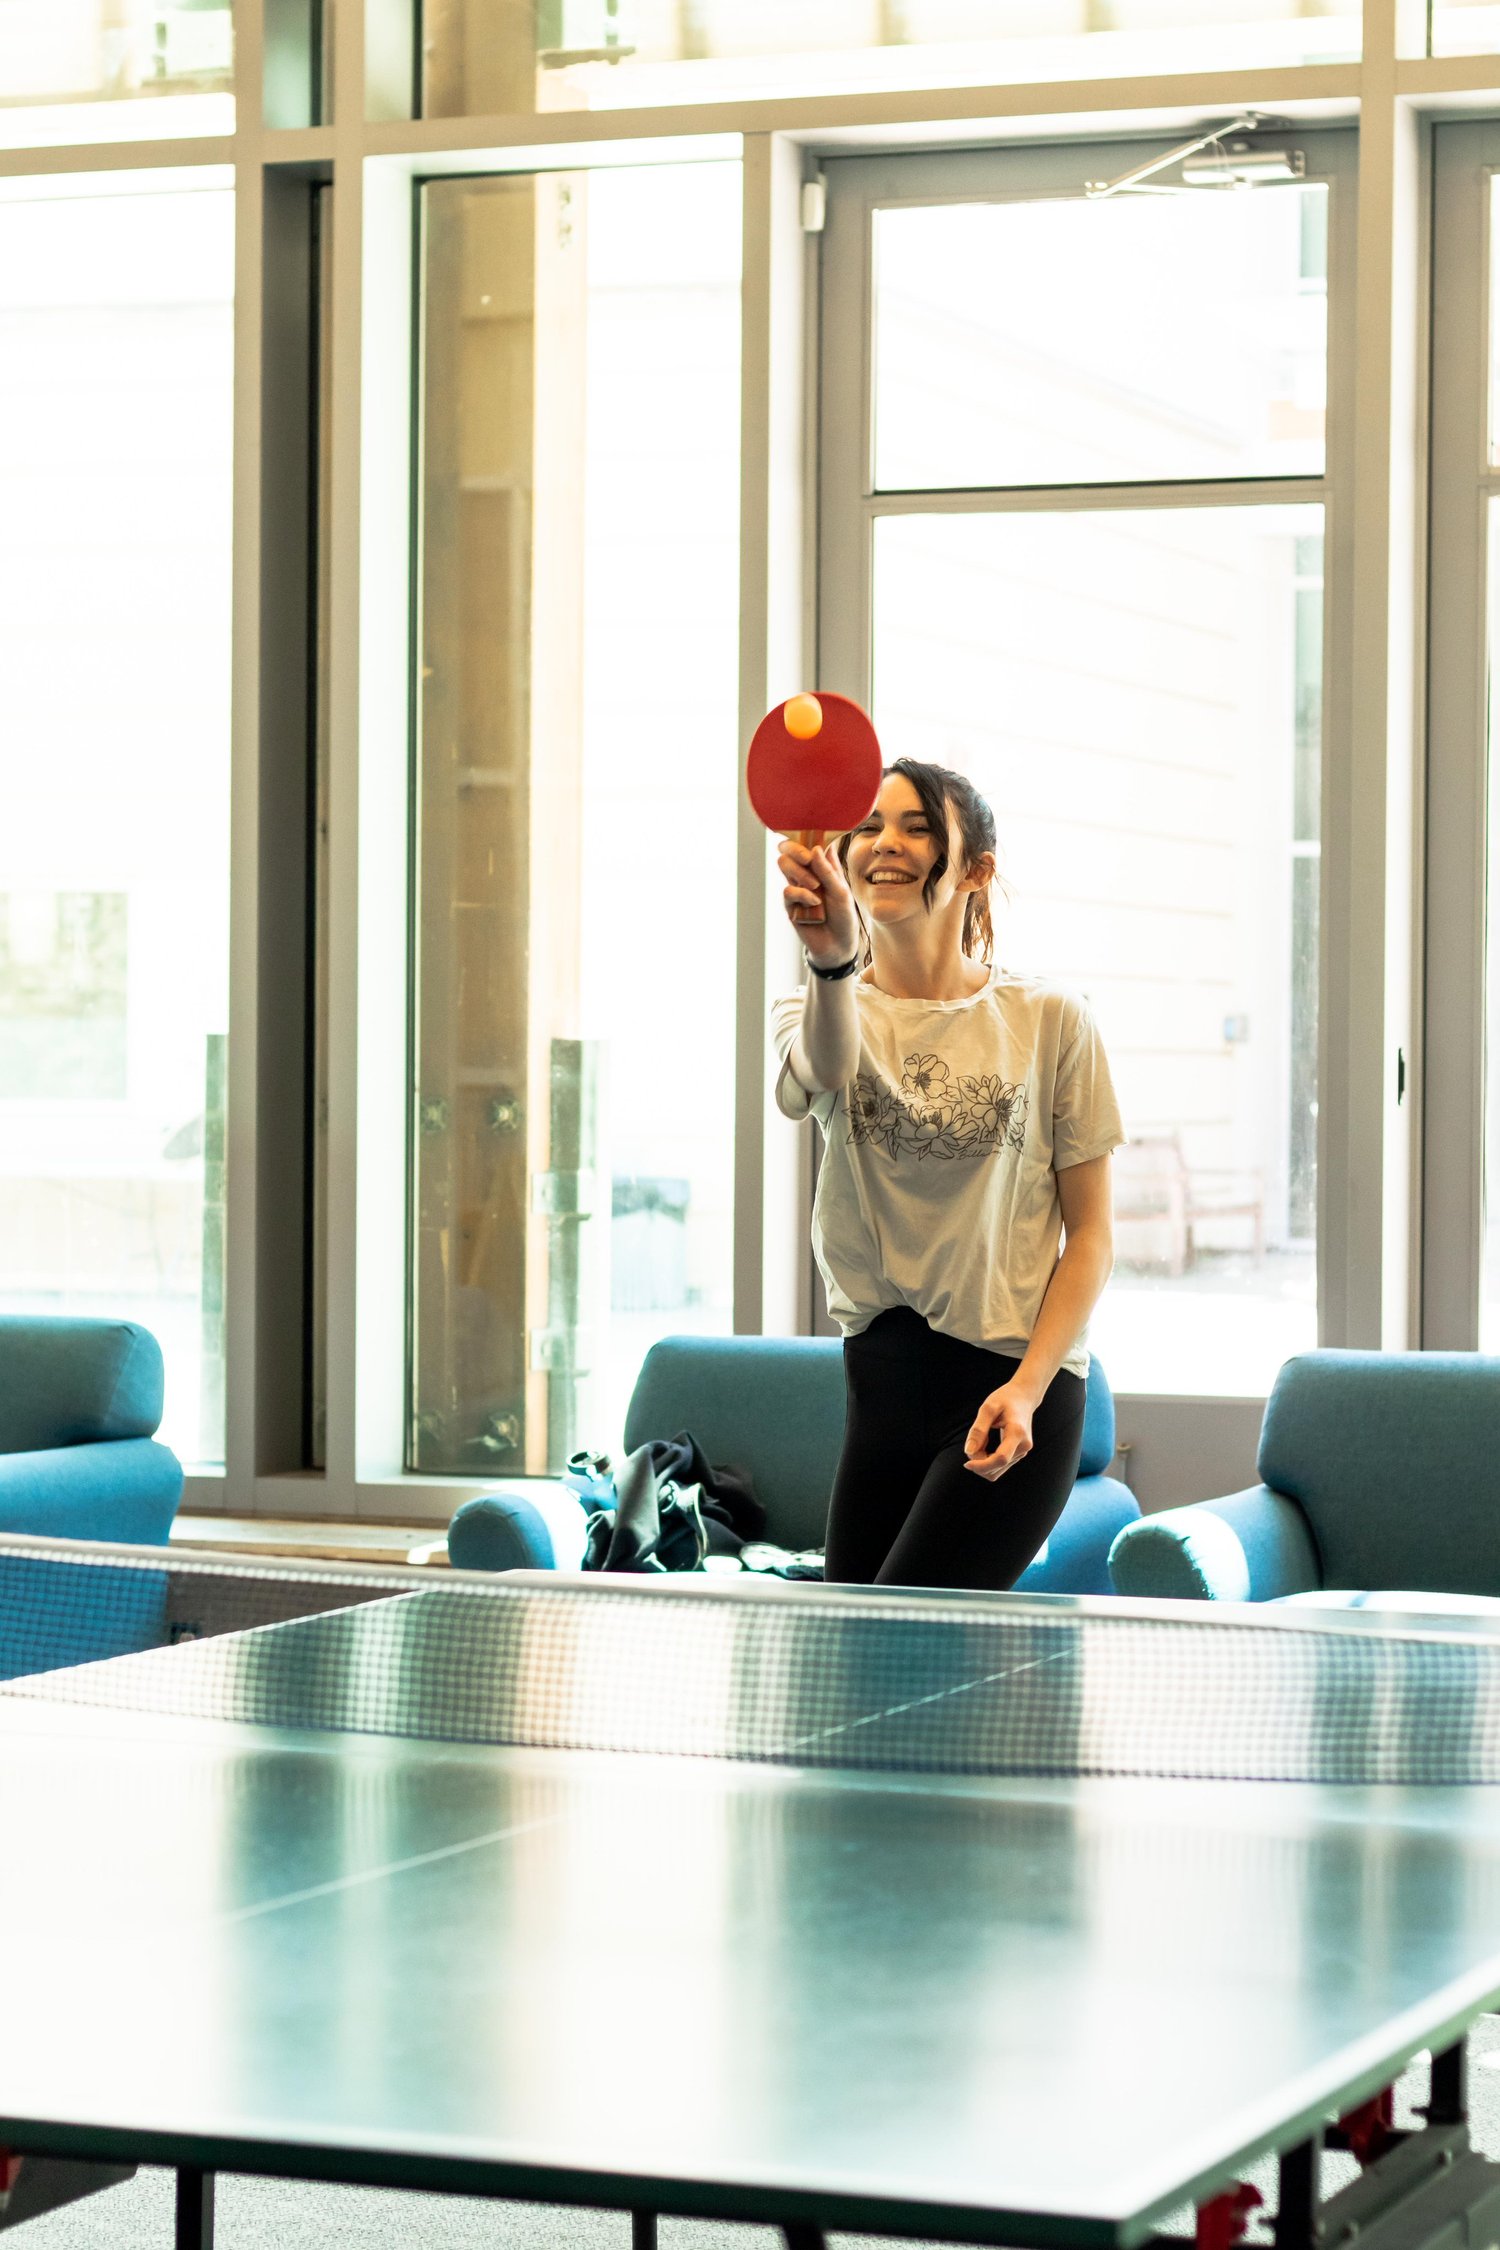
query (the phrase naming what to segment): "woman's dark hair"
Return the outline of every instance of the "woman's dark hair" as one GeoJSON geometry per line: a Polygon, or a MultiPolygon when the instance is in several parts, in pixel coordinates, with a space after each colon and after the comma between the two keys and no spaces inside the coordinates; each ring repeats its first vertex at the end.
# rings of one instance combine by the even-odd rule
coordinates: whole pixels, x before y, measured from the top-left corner
{"type": "MultiPolygon", "coordinates": [[[[964,869],[972,868],[983,855],[997,852],[996,824],[990,806],[966,776],[938,764],[901,757],[883,769],[883,778],[895,774],[907,780],[915,791],[932,832],[939,841],[939,850],[922,892],[930,912],[936,887],[948,867],[947,841],[950,811],[957,825],[964,869]]],[[[994,938],[989,886],[967,896],[961,942],[963,954],[988,962],[994,959],[994,938]]],[[[846,870],[851,836],[847,834],[838,841],[838,855],[846,870]]],[[[870,941],[865,931],[864,958],[870,958],[870,941]]]]}

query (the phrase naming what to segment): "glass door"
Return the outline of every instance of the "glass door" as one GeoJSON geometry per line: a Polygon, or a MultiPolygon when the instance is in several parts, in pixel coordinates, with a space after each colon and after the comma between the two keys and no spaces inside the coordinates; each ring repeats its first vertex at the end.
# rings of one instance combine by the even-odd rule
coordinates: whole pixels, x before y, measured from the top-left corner
{"type": "Polygon", "coordinates": [[[1090,194],[1165,149],[1121,146],[830,163],[825,261],[820,679],[870,699],[884,748],[967,771],[996,809],[1005,893],[996,946],[1005,968],[1083,989],[1110,1052],[1130,1140],[1115,1158],[1118,1268],[1094,1323],[1094,1340],[1118,1390],[1162,1394],[1263,1396],[1283,1359],[1317,1341],[1317,1177],[1326,563],[1337,506],[1336,419],[1328,410],[1353,171],[1349,135],[1255,141],[1262,177],[1248,188],[1176,163],[1138,190],[1090,194]]]}

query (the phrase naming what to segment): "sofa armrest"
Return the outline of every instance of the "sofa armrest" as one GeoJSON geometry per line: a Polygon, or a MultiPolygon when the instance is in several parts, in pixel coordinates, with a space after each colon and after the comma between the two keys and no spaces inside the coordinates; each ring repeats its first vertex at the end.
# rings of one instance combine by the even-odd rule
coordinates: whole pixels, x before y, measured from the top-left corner
{"type": "Polygon", "coordinates": [[[162,1353],[154,1336],[137,1322],[106,1318],[17,1314],[0,1316],[0,1452],[28,1454],[49,1449],[153,1437],[163,1412],[164,1376],[162,1353]]]}
{"type": "Polygon", "coordinates": [[[449,1560],[454,1568],[485,1570],[580,1570],[587,1531],[587,1515],[576,1494],[560,1481],[539,1478],[514,1481],[461,1504],[450,1522],[447,1539],[449,1560]]]}
{"type": "Polygon", "coordinates": [[[1115,1593],[1141,1597],[1260,1602],[1318,1588],[1322,1582],[1320,1562],[1307,1520],[1297,1503],[1263,1485],[1219,1499],[1163,1511],[1127,1527],[1115,1540],[1109,1555],[1110,1577],[1115,1593]]]}
{"type": "Polygon", "coordinates": [[[175,1455],[159,1442],[145,1438],[75,1445],[0,1455],[0,1532],[139,1545],[166,1544],[183,1490],[183,1472],[175,1455]]]}

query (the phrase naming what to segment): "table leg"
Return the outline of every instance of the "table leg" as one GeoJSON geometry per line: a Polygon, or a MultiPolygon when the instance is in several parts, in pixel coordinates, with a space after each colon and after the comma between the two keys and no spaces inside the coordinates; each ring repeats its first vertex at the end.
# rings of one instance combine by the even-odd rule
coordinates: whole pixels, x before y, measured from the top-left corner
{"type": "Polygon", "coordinates": [[[647,2210],[632,2210],[630,2214],[631,2222],[631,2250],[657,2250],[658,2230],[657,2213],[647,2210]]]}
{"type": "Polygon", "coordinates": [[[1274,2224],[1275,2250],[1311,2250],[1322,2234],[1319,2212],[1321,2192],[1320,2170],[1321,2134],[1286,2150],[1280,2157],[1278,2201],[1274,2224]]]}
{"type": "Polygon", "coordinates": [[[789,2223],[781,2227],[787,2250],[826,2250],[825,2236],[822,2229],[808,2224],[798,2223],[789,2223]]]}
{"type": "Polygon", "coordinates": [[[179,2167],[177,2174],[175,2250],[213,2250],[214,2234],[214,2173],[185,2167],[179,2167]]]}
{"type": "Polygon", "coordinates": [[[1467,2060],[1467,2039],[1461,2039],[1455,2045],[1433,2054],[1431,2060],[1430,2096],[1424,2112],[1429,2125],[1448,2125],[1466,2122],[1468,2115],[1467,2060]]]}

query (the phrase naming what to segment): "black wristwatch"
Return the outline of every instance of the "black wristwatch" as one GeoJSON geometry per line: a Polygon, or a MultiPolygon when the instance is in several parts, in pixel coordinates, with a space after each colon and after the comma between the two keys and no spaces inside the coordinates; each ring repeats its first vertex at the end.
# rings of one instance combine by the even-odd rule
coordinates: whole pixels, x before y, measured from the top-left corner
{"type": "Polygon", "coordinates": [[[821,967],[804,953],[807,966],[812,974],[825,981],[838,981],[851,975],[860,967],[858,953],[842,965],[830,968],[821,967]]]}

